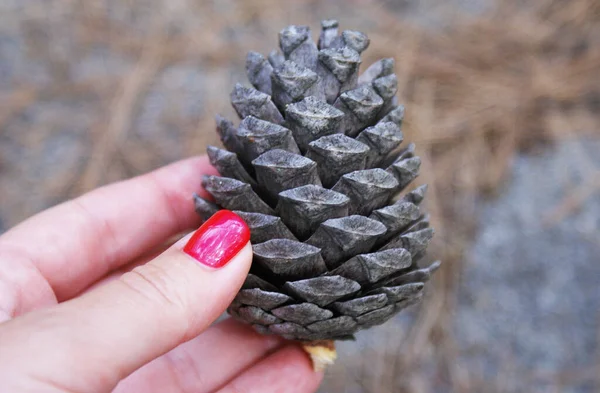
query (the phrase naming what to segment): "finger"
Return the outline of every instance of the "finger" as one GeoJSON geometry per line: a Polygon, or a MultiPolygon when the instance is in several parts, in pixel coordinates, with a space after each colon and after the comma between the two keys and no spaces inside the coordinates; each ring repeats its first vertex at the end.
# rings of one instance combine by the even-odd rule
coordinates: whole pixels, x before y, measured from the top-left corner
{"type": "MultiPolygon", "coordinates": [[[[0,258],[0,323],[9,320],[14,317],[36,309],[47,307],[56,304],[57,300],[52,289],[46,280],[30,261],[21,259],[19,254],[4,253],[0,258]]],[[[131,262],[118,268],[85,289],[86,292],[94,289],[99,286],[118,279],[125,273],[150,261],[162,253],[183,236],[177,235],[160,244],[131,262]]]]}
{"type": "Polygon", "coordinates": [[[283,344],[283,340],[274,336],[261,336],[248,326],[231,319],[227,319],[209,329],[198,337],[181,345],[170,352],[139,369],[119,384],[113,393],[140,392],[152,393],[175,392],[212,392],[222,386],[249,367],[283,344]]]}
{"type": "Polygon", "coordinates": [[[217,393],[260,393],[267,392],[290,393],[314,393],[318,388],[323,376],[322,372],[317,372],[313,371],[311,363],[306,354],[298,346],[292,345],[288,345],[267,357],[256,365],[252,367],[233,380],[217,393]]]}
{"type": "Polygon", "coordinates": [[[34,265],[27,260],[20,259],[18,255],[14,255],[10,253],[3,253],[0,251],[0,268],[0,323],[8,320],[17,315],[39,308],[56,304],[56,299],[50,286],[34,265]]]}
{"type": "Polygon", "coordinates": [[[164,252],[184,236],[179,234],[179,236],[168,238],[170,239],[154,247],[149,251],[138,257],[131,262],[125,265],[119,267],[89,286],[84,291],[84,293],[91,291],[98,287],[106,284],[112,281],[117,280],[124,274],[131,271],[138,266],[144,265],[164,252]]]}
{"type": "MultiPolygon", "coordinates": [[[[202,174],[214,171],[205,156],[178,162],[139,177],[100,188],[73,200],[57,206],[32,217],[0,237],[0,258],[4,252],[34,266],[49,283],[59,301],[69,299],[112,270],[138,256],[150,247],[176,233],[199,224],[197,216],[193,211],[192,194],[202,190],[201,182],[202,174]]],[[[2,257],[0,263],[6,263],[2,257]]]]}
{"type": "Polygon", "coordinates": [[[27,314],[0,325],[0,380],[9,382],[12,375],[28,374],[69,391],[108,391],[114,388],[118,381],[143,365],[196,336],[210,325],[230,303],[242,284],[250,267],[252,257],[248,228],[241,218],[228,211],[220,211],[192,235],[185,238],[154,260],[125,274],[121,278],[74,299],[51,308],[27,314]]]}

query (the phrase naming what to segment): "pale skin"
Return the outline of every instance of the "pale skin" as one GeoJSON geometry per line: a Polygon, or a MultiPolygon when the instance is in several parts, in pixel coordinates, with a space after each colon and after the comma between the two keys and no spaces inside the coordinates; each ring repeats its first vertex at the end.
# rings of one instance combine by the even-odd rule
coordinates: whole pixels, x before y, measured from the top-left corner
{"type": "Polygon", "coordinates": [[[193,211],[191,195],[201,190],[201,175],[216,173],[204,156],[181,161],[139,177],[103,187],[34,216],[0,236],[0,379],[3,391],[68,393],[99,392],[138,392],[307,393],[316,391],[323,374],[313,372],[309,359],[298,346],[274,337],[261,336],[248,327],[232,320],[214,324],[242,285],[251,263],[251,247],[249,243],[222,269],[212,269],[200,264],[182,251],[186,236],[163,251],[165,242],[179,233],[191,231],[201,223],[193,211]]]}

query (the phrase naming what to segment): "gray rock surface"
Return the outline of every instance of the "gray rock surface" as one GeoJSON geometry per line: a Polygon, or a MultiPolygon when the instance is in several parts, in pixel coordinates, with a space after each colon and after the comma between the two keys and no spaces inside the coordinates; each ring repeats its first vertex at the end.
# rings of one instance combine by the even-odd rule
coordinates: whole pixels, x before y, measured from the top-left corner
{"type": "Polygon", "coordinates": [[[596,392],[592,383],[558,385],[558,373],[586,371],[598,361],[598,334],[600,325],[600,195],[597,190],[576,209],[553,222],[552,217],[559,207],[598,177],[600,165],[600,141],[584,140],[560,140],[555,149],[537,156],[519,157],[515,163],[512,183],[499,199],[485,207],[480,218],[479,236],[475,243],[463,276],[455,327],[462,354],[470,370],[476,370],[489,379],[506,372],[507,383],[505,391],[515,392],[532,391],[549,391],[551,386],[562,392],[596,392]]]}

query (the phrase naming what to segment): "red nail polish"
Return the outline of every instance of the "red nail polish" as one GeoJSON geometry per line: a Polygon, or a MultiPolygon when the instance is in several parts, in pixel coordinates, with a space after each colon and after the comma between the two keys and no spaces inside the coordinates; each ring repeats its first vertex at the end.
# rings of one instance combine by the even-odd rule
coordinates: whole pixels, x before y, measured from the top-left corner
{"type": "Polygon", "coordinates": [[[247,225],[239,216],[228,210],[221,210],[216,213],[208,220],[194,233],[185,246],[183,251],[205,265],[216,268],[220,268],[229,262],[246,244],[250,238],[250,231],[247,225]]]}

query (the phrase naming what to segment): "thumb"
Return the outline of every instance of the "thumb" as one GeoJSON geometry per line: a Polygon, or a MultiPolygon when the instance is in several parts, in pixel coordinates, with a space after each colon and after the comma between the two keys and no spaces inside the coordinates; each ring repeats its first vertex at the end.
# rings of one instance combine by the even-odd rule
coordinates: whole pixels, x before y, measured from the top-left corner
{"type": "Polygon", "coordinates": [[[97,288],[80,297],[43,311],[34,312],[0,325],[0,380],[9,381],[24,373],[38,381],[46,381],[67,391],[109,391],[123,378],[138,368],[202,332],[225,310],[241,286],[249,270],[252,258],[248,228],[240,217],[229,211],[219,211],[192,235],[184,238],[154,260],[125,274],[119,279],[97,288]]]}

